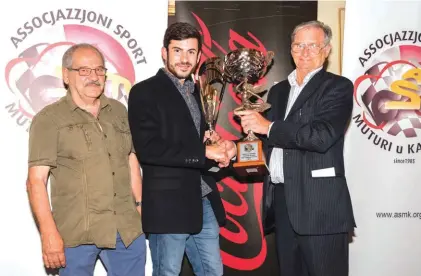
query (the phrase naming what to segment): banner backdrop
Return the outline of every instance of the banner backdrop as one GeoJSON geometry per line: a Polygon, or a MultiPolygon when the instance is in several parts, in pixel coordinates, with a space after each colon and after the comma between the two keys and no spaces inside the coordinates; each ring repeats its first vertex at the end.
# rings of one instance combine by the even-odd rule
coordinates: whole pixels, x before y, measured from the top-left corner
{"type": "MultiPolygon", "coordinates": [[[[34,115],[46,105],[53,102],[65,94],[61,77],[61,58],[64,52],[71,44],[84,42],[94,44],[104,53],[108,70],[105,94],[126,104],[129,90],[133,84],[155,74],[162,65],[160,50],[162,46],[162,40],[167,23],[168,0],[140,1],[135,2],[124,0],[116,2],[75,0],[68,2],[49,0],[28,1],[16,0],[9,2],[0,12],[1,31],[0,40],[2,47],[0,54],[0,67],[3,75],[0,81],[0,123],[2,130],[0,148],[2,155],[2,191],[0,195],[1,225],[0,231],[3,249],[0,255],[0,275],[15,276],[37,276],[46,275],[43,265],[39,234],[31,214],[26,191],[28,129],[34,115]]],[[[104,269],[98,264],[95,275],[105,275],[104,269]]],[[[147,275],[151,275],[150,259],[148,255],[147,275]]]]}
{"type": "MultiPolygon", "coordinates": [[[[203,37],[202,62],[209,57],[218,56],[222,57],[230,51],[243,47],[254,48],[264,52],[275,51],[274,63],[266,77],[259,82],[268,89],[277,82],[286,79],[287,75],[293,70],[293,64],[290,55],[290,35],[294,26],[304,21],[317,19],[317,2],[295,1],[281,1],[273,2],[251,1],[175,1],[175,15],[169,17],[169,23],[176,21],[191,22],[201,31],[203,37]]],[[[227,214],[228,224],[220,231],[221,243],[221,250],[224,266],[224,275],[230,276],[263,275],[267,276],[279,275],[273,236],[264,237],[261,226],[261,217],[262,183],[241,183],[236,179],[228,177],[217,183],[219,188],[227,214]]],[[[240,100],[236,95],[231,85],[224,94],[216,128],[217,132],[225,139],[236,140],[242,137],[240,125],[234,120],[232,110],[240,104],[240,100]]],[[[184,265],[183,276],[193,275],[188,265],[184,265]]]]}
{"type": "Polygon", "coordinates": [[[347,174],[356,217],[357,226],[354,241],[350,248],[350,271],[352,276],[393,276],[397,275],[414,276],[421,276],[421,268],[419,264],[421,253],[421,206],[420,202],[421,188],[420,184],[421,172],[421,125],[420,94],[421,72],[419,68],[421,60],[421,2],[415,1],[347,0],[346,9],[343,74],[354,82],[354,110],[346,141],[345,151],[347,174]]]}

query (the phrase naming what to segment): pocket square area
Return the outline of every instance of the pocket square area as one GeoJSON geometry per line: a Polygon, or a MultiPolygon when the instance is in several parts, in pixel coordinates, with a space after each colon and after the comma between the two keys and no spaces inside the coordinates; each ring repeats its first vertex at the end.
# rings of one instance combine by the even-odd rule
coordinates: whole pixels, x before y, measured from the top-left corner
{"type": "Polygon", "coordinates": [[[313,170],[311,172],[313,178],[322,177],[335,177],[336,175],[334,166],[329,168],[325,168],[321,169],[313,170]]]}

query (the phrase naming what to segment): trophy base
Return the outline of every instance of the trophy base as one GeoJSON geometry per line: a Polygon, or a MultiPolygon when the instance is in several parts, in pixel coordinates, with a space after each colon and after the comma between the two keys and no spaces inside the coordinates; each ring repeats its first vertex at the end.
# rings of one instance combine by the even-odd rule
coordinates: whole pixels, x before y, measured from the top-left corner
{"type": "Polygon", "coordinates": [[[239,176],[262,176],[268,174],[268,169],[265,160],[262,148],[262,140],[246,140],[237,143],[237,162],[233,164],[234,169],[239,176]]]}
{"type": "Polygon", "coordinates": [[[265,162],[261,161],[262,162],[238,162],[233,164],[234,169],[236,173],[240,176],[263,176],[268,174],[268,169],[265,162]]]}

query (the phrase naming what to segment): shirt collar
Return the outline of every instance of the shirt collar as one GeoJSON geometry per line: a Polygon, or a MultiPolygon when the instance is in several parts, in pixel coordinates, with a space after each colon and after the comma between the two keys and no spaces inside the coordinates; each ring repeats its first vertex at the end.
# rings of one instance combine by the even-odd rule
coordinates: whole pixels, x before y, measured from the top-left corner
{"type": "MultiPolygon", "coordinates": [[[[323,66],[320,67],[312,71],[306,75],[301,86],[305,86],[315,74],[319,72],[323,67],[323,66]]],[[[296,69],[291,73],[289,74],[288,79],[290,86],[299,86],[296,79],[296,69]]]]}
{"type": "MultiPolygon", "coordinates": [[[[66,101],[69,106],[70,110],[73,111],[79,108],[75,103],[72,98],[70,90],[67,90],[66,97],[66,101]]],[[[99,96],[100,102],[100,109],[102,109],[108,106],[110,106],[111,107],[109,99],[102,93],[100,97],[99,96]]]]}
{"type": "Polygon", "coordinates": [[[181,84],[178,78],[168,71],[167,69],[163,68],[162,69],[165,73],[170,79],[180,92],[182,89],[187,87],[189,92],[192,93],[194,92],[194,83],[191,76],[185,79],[184,84],[181,84]]]}

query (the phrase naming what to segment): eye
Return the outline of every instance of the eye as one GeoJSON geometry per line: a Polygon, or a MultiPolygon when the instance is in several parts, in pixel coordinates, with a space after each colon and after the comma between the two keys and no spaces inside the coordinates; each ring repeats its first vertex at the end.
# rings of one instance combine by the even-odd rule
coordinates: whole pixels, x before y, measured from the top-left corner
{"type": "Polygon", "coordinates": [[[91,70],[87,68],[81,68],[79,69],[81,74],[89,74],[87,73],[91,70]]]}
{"type": "Polygon", "coordinates": [[[100,68],[96,68],[96,72],[102,74],[104,74],[106,70],[104,69],[106,68],[98,67],[100,68]]]}
{"type": "Polygon", "coordinates": [[[189,53],[191,55],[195,55],[196,52],[192,50],[190,50],[189,53]]]}

